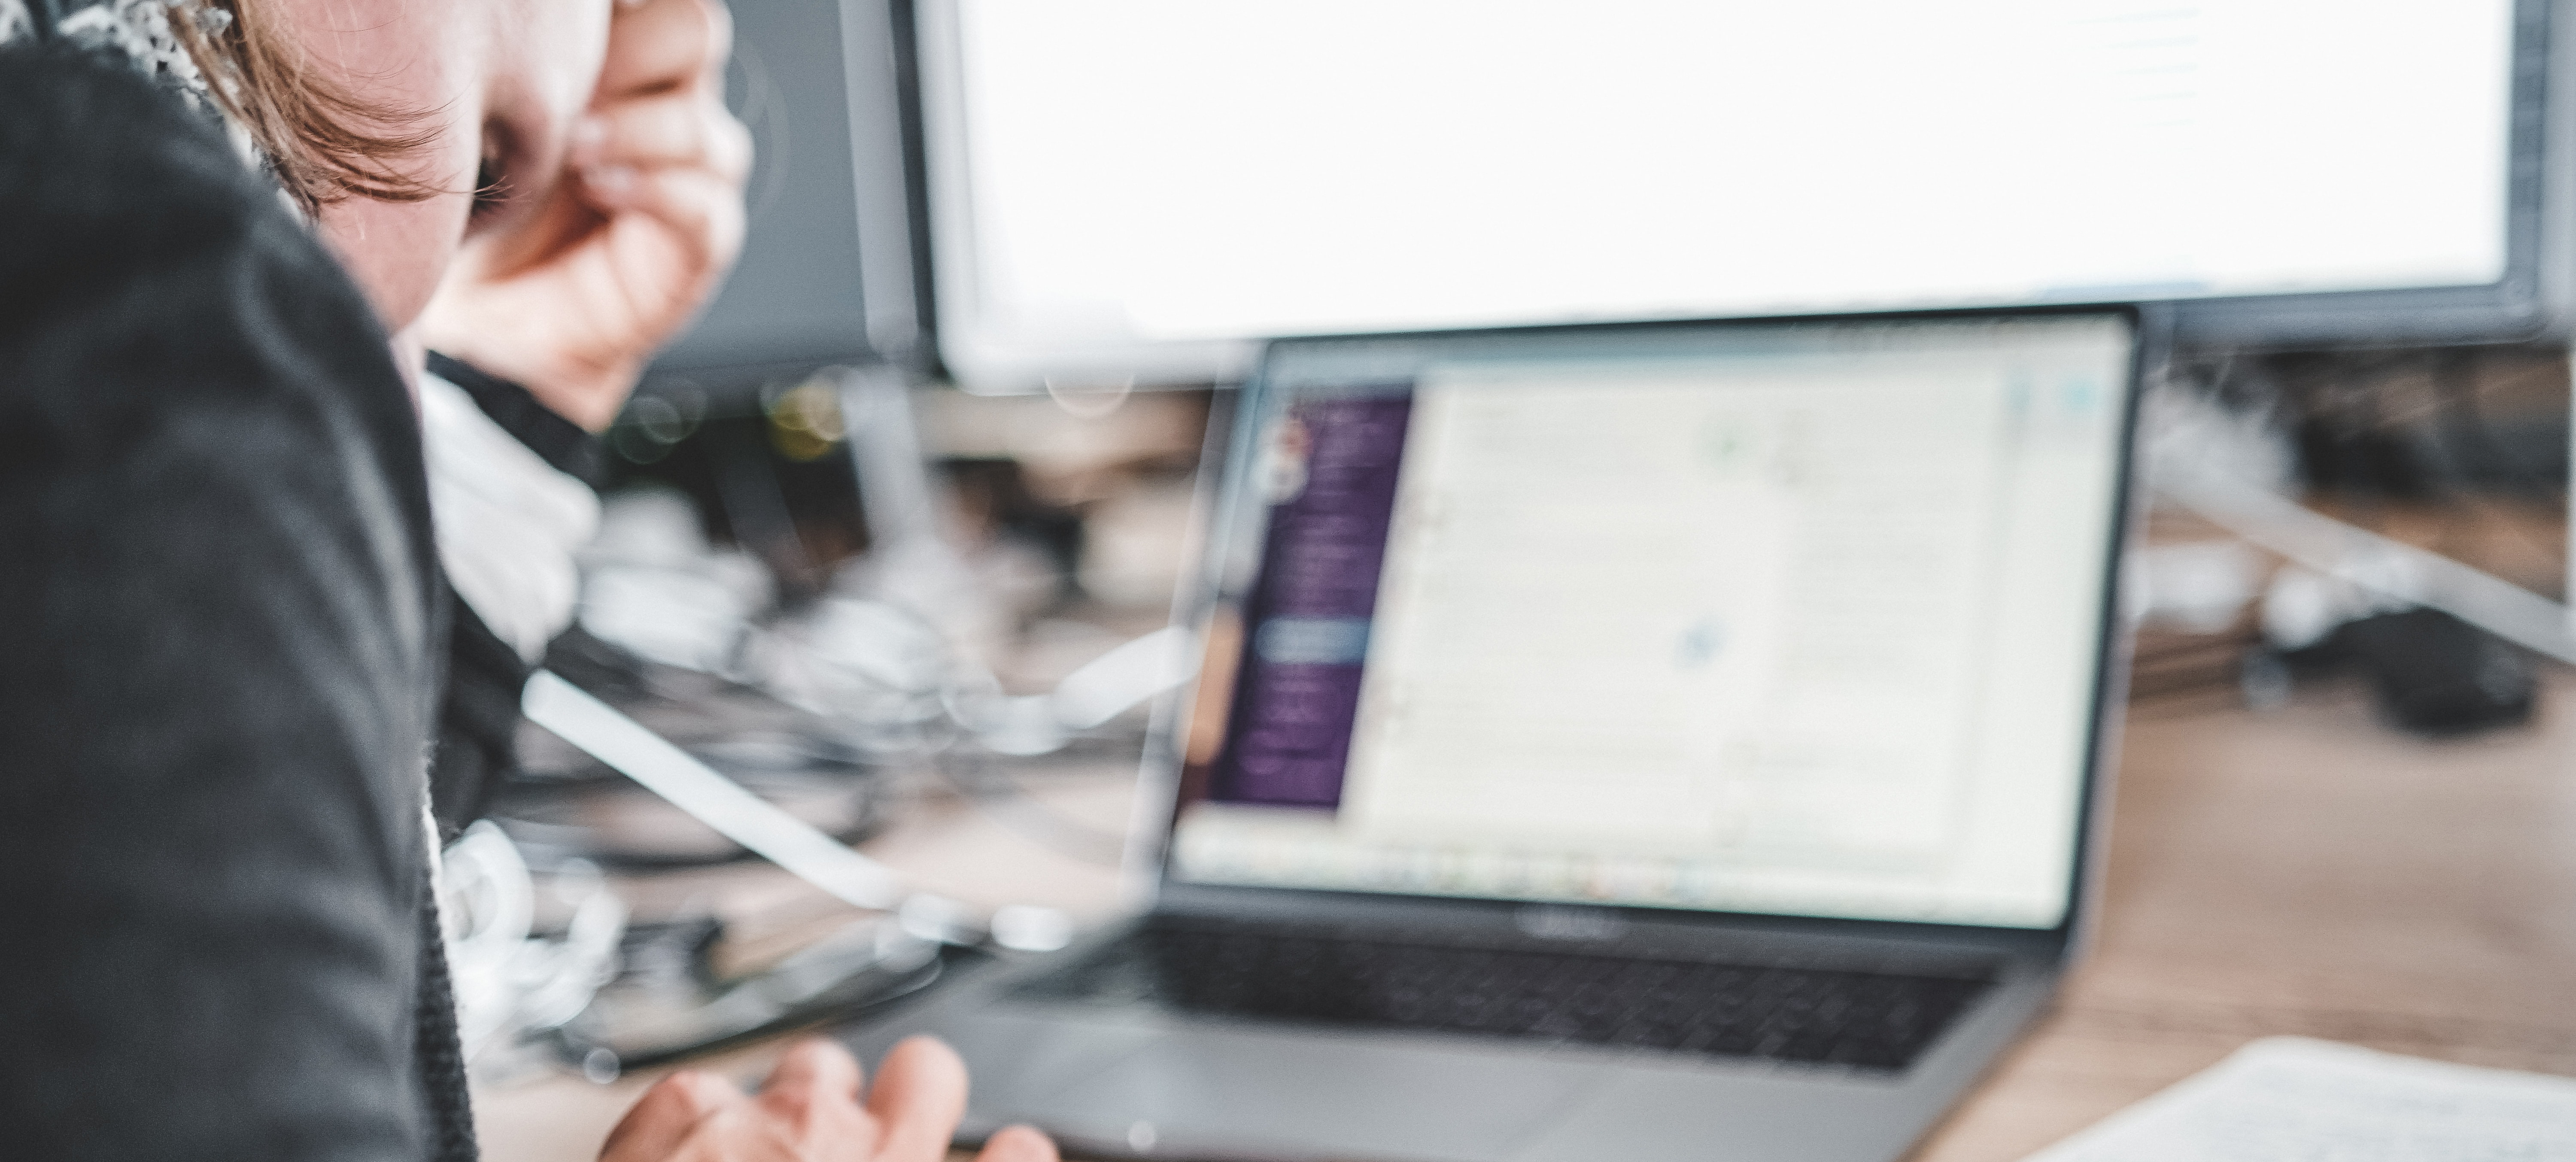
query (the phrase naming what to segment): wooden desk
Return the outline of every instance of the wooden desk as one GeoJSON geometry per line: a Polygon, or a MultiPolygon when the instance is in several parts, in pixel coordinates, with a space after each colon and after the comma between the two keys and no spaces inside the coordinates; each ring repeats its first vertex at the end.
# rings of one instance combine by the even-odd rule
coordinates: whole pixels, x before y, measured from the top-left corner
{"type": "MultiPolygon", "coordinates": [[[[2535,727],[2449,744],[2410,740],[2376,724],[2358,691],[2323,690],[2273,712],[2142,710],[2127,730],[2111,840],[2105,921],[2093,956],[2050,1016],[1917,1155],[1924,1162],[2010,1162],[2204,1067],[2253,1037],[2290,1032],[2456,1061],[2576,1075],[2576,680],[2555,675],[2535,727]]],[[[1115,881],[1106,871],[1041,849],[970,808],[951,803],[872,846],[876,853],[951,893],[992,902],[1022,897],[1098,911],[1113,905],[1115,881]]],[[[602,1087],[561,1078],[477,1096],[487,1156],[495,1162],[586,1162],[642,1081],[602,1087]]],[[[1124,822],[1124,781],[1108,774],[1048,785],[1050,802],[1107,826],[1124,822]]],[[[766,1060],[753,1052],[714,1063],[743,1077],[758,1077],[766,1060]]]]}
{"type": "Polygon", "coordinates": [[[2295,1033],[2467,1063],[2576,1075],[2576,683],[2554,674],[2536,725],[2526,730],[2443,744],[2408,739],[2376,725],[2358,693],[2343,690],[2261,715],[2239,710],[2131,721],[2112,828],[2105,922],[2092,956],[2049,1017],[1917,1155],[1925,1162],[2014,1160],[2212,1063],[2253,1037],[2295,1033]]]}

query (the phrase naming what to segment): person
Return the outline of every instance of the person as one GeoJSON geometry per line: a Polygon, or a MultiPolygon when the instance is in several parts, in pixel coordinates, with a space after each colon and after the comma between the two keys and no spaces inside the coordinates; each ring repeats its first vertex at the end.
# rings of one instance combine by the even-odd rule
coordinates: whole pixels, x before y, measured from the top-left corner
{"type": "MultiPolygon", "coordinates": [[[[447,616],[413,394],[432,334],[576,422],[604,423],[649,353],[719,280],[740,235],[741,136],[717,100],[725,20],[708,0],[196,0],[0,0],[0,883],[1,1110],[13,1153],[52,1159],[455,1159],[475,1156],[434,905],[424,763],[438,710],[447,616]]],[[[868,1090],[846,1052],[819,1040],[791,1050],[756,1097],[708,1075],[678,1073],[647,1092],[605,1146],[609,1162],[832,1157],[917,1162],[942,1157],[964,1101],[963,1067],[935,1042],[899,1046],[868,1090]]],[[[1043,1162],[1054,1150],[1033,1131],[1004,1131],[985,1148],[989,1162],[1043,1162]]]]}

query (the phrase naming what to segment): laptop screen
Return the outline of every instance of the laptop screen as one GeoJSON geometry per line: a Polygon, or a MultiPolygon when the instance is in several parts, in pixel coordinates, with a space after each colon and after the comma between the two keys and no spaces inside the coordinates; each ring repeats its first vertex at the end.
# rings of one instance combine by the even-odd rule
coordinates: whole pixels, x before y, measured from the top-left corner
{"type": "Polygon", "coordinates": [[[2120,502],[2132,339],[2125,317],[2089,314],[1893,320],[1569,333],[1306,341],[1277,345],[1242,410],[1230,499],[1219,533],[1217,641],[1234,659],[1213,669],[1192,729],[1168,873],[1188,882],[2047,928],[2066,916],[2096,714],[2120,502]]]}

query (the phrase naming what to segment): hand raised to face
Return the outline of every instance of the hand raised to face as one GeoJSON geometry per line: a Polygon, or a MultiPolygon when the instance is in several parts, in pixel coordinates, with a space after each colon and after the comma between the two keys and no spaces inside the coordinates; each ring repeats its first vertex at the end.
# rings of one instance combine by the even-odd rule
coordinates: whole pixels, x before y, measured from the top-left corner
{"type": "MultiPolygon", "coordinates": [[[[757,1096],[746,1096],[725,1080],[691,1070],[673,1074],[649,1089],[611,1134],[600,1162],[942,1162],[966,1103],[967,1079],[963,1063],[945,1045],[927,1038],[911,1038],[890,1051],[862,1102],[863,1077],[856,1061],[836,1043],[816,1038],[790,1049],[757,1096]]],[[[1053,1143],[1034,1130],[1016,1126],[993,1135],[977,1162],[1059,1162],[1053,1143]]]]}
{"type": "MultiPolygon", "coordinates": [[[[605,61],[588,111],[572,130],[563,179],[546,184],[541,203],[472,238],[428,305],[419,331],[428,344],[526,386],[554,411],[594,431],[613,419],[647,362],[711,297],[740,251],[744,227],[743,185],[751,163],[750,135],[723,105],[723,68],[730,50],[730,19],[717,0],[619,0],[608,33],[605,61]]],[[[520,177],[503,171],[495,197],[507,200],[520,177]]]]}

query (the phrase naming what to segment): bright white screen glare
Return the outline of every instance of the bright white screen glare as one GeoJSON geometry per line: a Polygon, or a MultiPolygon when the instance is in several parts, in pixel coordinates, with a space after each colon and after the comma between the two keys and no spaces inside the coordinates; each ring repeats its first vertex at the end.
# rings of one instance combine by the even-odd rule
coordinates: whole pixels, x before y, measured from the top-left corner
{"type": "Polygon", "coordinates": [[[969,369],[1144,343],[1455,326],[2492,284],[2505,273],[2512,21],[2510,0],[1954,0],[1865,0],[1837,5],[1655,0],[1539,4],[1480,0],[1300,0],[1295,4],[1151,0],[954,0],[964,148],[939,195],[954,224],[941,247],[951,361],[969,369]]]}

